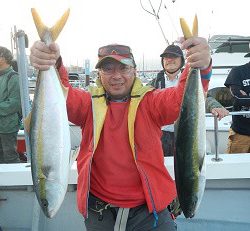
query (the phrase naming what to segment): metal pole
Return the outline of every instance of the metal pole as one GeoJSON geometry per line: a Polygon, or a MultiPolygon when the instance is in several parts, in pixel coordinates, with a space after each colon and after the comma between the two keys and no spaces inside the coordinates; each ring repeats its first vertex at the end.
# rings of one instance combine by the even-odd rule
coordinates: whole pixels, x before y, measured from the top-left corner
{"type": "Polygon", "coordinates": [[[162,34],[167,45],[168,46],[169,46],[169,42],[165,35],[165,34],[161,26],[159,19],[157,15],[155,15],[155,17],[157,21],[160,28],[162,34]]]}
{"type": "Polygon", "coordinates": [[[214,133],[215,149],[215,158],[212,158],[213,161],[218,161],[216,162],[221,161],[224,160],[217,155],[219,155],[218,150],[218,119],[215,115],[214,117],[214,133]]]}
{"type": "MultiPolygon", "coordinates": [[[[215,158],[212,158],[213,161],[221,161],[224,159],[220,158],[219,159],[218,146],[218,118],[211,113],[206,113],[206,117],[212,117],[213,115],[214,119],[214,133],[215,149],[215,158]]],[[[232,115],[237,116],[250,114],[250,111],[236,111],[234,112],[229,112],[229,115],[232,115]]]]}
{"type": "Polygon", "coordinates": [[[152,12],[149,11],[144,8],[142,4],[141,0],[140,1],[140,3],[143,10],[152,15],[155,16],[157,22],[160,28],[162,34],[167,45],[168,47],[169,43],[169,42],[165,35],[165,34],[161,26],[159,18],[159,13],[158,15],[162,2],[161,0],[160,5],[157,13],[156,13],[154,8],[150,0],[148,0],[152,9],[152,12]]]}
{"type": "MultiPolygon", "coordinates": [[[[236,111],[232,112],[229,112],[228,116],[229,115],[237,116],[250,114],[250,111],[236,111]]],[[[213,117],[215,116],[211,113],[206,113],[206,117],[213,117]]]]}
{"type": "Polygon", "coordinates": [[[11,30],[10,34],[11,42],[11,48],[12,56],[14,53],[13,54],[14,51],[13,40],[13,36],[12,27],[11,30]]]}
{"type": "MultiPolygon", "coordinates": [[[[15,35],[17,39],[17,55],[18,71],[20,78],[19,77],[20,91],[21,98],[22,112],[23,118],[26,118],[30,112],[30,105],[29,90],[28,86],[27,65],[27,59],[25,51],[25,35],[24,31],[19,30],[19,31],[15,33],[15,35]]],[[[26,147],[27,158],[27,162],[30,162],[30,155],[31,155],[29,138],[28,133],[26,129],[26,126],[24,126],[25,141],[26,147]]]]}
{"type": "Polygon", "coordinates": [[[90,84],[90,62],[87,58],[85,61],[85,87],[88,87],[90,84]]]}

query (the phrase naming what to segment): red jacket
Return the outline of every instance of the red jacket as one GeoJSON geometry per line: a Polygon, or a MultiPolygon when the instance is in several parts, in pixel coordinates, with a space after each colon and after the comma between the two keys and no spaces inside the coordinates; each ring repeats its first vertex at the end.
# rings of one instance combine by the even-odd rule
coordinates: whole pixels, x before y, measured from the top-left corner
{"type": "MultiPolygon", "coordinates": [[[[161,143],[161,126],[172,123],[177,119],[181,103],[186,79],[188,71],[188,67],[186,67],[181,76],[177,87],[165,89],[149,90],[142,96],[137,109],[133,129],[134,141],[134,147],[131,145],[136,165],[141,179],[147,205],[150,212],[157,212],[163,210],[176,196],[176,192],[175,183],[169,174],[164,164],[164,158],[161,143]]],[[[62,80],[63,84],[69,88],[67,100],[68,120],[82,128],[82,138],[79,155],[77,160],[78,174],[77,199],[79,211],[87,218],[88,199],[90,184],[90,178],[91,164],[95,149],[98,142],[94,142],[94,130],[93,107],[92,103],[93,99],[99,97],[92,97],[90,92],[72,88],[68,82],[68,76],[65,69],[62,65],[59,69],[59,73],[62,80]]],[[[207,76],[211,74],[211,66],[203,72],[206,79],[202,79],[204,90],[207,92],[209,80],[207,76]]],[[[134,92],[137,97],[144,87],[140,84],[139,90],[134,92]]]]}

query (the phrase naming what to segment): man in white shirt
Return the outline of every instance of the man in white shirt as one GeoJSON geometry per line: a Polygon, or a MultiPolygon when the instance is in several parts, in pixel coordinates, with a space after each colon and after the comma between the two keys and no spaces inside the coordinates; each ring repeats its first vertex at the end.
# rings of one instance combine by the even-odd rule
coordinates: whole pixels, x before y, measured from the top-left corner
{"type": "MultiPolygon", "coordinates": [[[[177,86],[181,72],[184,65],[185,65],[185,61],[183,53],[179,46],[173,44],[168,46],[160,56],[163,70],[158,73],[156,78],[150,83],[156,88],[167,88],[177,86]]],[[[163,151],[165,156],[173,156],[175,144],[174,133],[174,124],[170,124],[172,125],[167,125],[162,127],[162,133],[163,133],[161,138],[163,151]]],[[[206,111],[210,112],[216,116],[220,119],[227,115],[228,115],[229,111],[224,108],[220,103],[213,98],[214,97],[209,96],[206,100],[206,111]]]]}
{"type": "MultiPolygon", "coordinates": [[[[183,53],[179,46],[175,45],[169,45],[160,56],[161,57],[161,61],[163,68],[163,70],[158,73],[156,78],[154,82],[153,83],[154,87],[159,88],[167,88],[171,87],[176,86],[179,80],[179,77],[181,73],[181,68],[184,66],[185,62],[183,53]]],[[[163,150],[164,152],[164,156],[171,156],[173,155],[174,143],[174,124],[170,124],[172,125],[167,125],[162,127],[162,130],[163,134],[161,138],[163,150]]]]}

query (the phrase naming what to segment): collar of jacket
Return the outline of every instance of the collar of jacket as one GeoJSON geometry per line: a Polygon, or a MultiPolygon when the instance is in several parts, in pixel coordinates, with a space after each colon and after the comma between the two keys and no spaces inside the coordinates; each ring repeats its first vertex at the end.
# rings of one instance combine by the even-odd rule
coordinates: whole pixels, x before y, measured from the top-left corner
{"type": "MultiPolygon", "coordinates": [[[[91,92],[92,102],[93,119],[94,137],[94,152],[96,148],[99,141],[101,132],[104,122],[108,106],[106,102],[106,95],[105,91],[98,78],[96,85],[97,83],[97,87],[90,86],[89,89],[90,94],[91,92]]],[[[153,90],[154,88],[150,86],[143,86],[143,85],[140,79],[136,77],[132,89],[130,96],[130,103],[128,113],[128,124],[129,140],[133,155],[135,159],[134,134],[134,125],[136,114],[139,104],[146,93],[153,90]]]]}
{"type": "Polygon", "coordinates": [[[9,72],[13,70],[13,69],[10,65],[9,67],[3,70],[0,70],[0,76],[4,75],[9,72]]]}

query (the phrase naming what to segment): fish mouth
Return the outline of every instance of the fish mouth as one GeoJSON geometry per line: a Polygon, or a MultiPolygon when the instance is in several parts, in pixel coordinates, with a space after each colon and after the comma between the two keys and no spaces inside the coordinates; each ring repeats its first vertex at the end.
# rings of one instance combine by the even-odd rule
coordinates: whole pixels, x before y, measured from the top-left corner
{"type": "Polygon", "coordinates": [[[193,196],[193,198],[192,199],[184,201],[183,200],[183,204],[186,206],[183,206],[182,211],[183,209],[183,213],[186,218],[193,218],[195,215],[196,207],[197,209],[198,198],[197,196],[193,196]],[[190,205],[189,201],[191,200],[192,202],[190,205]]]}
{"type": "Polygon", "coordinates": [[[46,216],[46,217],[51,218],[53,218],[55,216],[56,212],[56,210],[54,209],[49,208],[49,204],[47,200],[46,199],[42,199],[41,202],[41,206],[43,211],[46,216]]]}
{"type": "Polygon", "coordinates": [[[56,213],[54,210],[50,210],[52,211],[46,211],[46,217],[50,218],[50,219],[54,217],[56,213]]]}
{"type": "Polygon", "coordinates": [[[43,198],[42,200],[41,198],[40,204],[41,202],[41,207],[43,211],[46,216],[46,217],[51,218],[56,214],[52,211],[54,210],[49,210],[49,205],[48,200],[43,198]]]}

